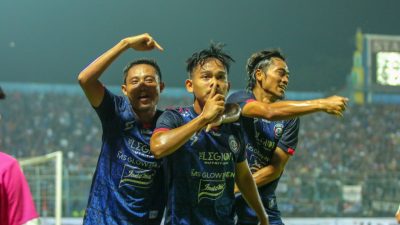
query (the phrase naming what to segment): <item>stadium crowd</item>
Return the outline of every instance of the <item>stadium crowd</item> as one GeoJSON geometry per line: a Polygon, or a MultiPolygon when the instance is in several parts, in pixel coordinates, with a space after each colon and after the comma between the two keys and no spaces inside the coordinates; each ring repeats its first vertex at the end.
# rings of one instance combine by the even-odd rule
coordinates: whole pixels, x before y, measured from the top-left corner
{"type": "MultiPolygon", "coordinates": [[[[340,215],[391,216],[394,211],[388,207],[383,207],[386,203],[390,205],[400,198],[400,162],[396,156],[400,156],[400,105],[350,105],[343,118],[337,118],[321,113],[302,117],[297,151],[288,165],[278,189],[278,193],[283,216],[327,216],[340,215]],[[342,185],[360,185],[362,189],[362,201],[345,202],[342,185]]],[[[8,93],[0,108],[0,149],[18,158],[28,158],[60,150],[64,152],[64,174],[68,174],[71,192],[84,190],[89,191],[91,178],[99,154],[101,134],[101,124],[85,98],[80,92],[73,93],[47,92],[27,92],[13,91],[8,93]],[[75,181],[80,183],[75,185],[75,181]]],[[[86,206],[87,196],[83,194],[68,202],[65,213],[70,216],[79,216],[75,210],[86,206]]],[[[178,105],[188,105],[193,101],[190,97],[180,98],[161,96],[161,108],[178,105]]]]}

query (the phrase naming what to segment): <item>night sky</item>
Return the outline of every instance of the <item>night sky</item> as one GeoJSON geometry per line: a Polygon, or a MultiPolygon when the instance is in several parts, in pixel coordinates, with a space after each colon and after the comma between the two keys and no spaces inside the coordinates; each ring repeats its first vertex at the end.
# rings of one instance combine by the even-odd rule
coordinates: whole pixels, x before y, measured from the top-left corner
{"type": "Polygon", "coordinates": [[[246,1],[222,0],[161,0],[157,1],[119,0],[115,1],[107,0],[37,0],[33,1],[1,0],[0,5],[0,82],[27,82],[59,84],[77,84],[76,78],[79,72],[95,58],[125,37],[148,32],[165,48],[164,52],[144,52],[127,51],[106,71],[101,80],[107,85],[120,85],[122,81],[122,68],[131,60],[140,57],[153,57],[159,61],[167,87],[182,87],[187,76],[185,70],[185,60],[195,51],[208,47],[210,41],[226,43],[226,49],[236,61],[232,68],[229,78],[234,88],[245,88],[245,62],[252,52],[267,48],[280,48],[286,57],[291,73],[289,91],[335,91],[344,88],[346,78],[351,71],[355,32],[358,27],[365,33],[395,35],[400,35],[400,0],[250,0],[246,1]]]}

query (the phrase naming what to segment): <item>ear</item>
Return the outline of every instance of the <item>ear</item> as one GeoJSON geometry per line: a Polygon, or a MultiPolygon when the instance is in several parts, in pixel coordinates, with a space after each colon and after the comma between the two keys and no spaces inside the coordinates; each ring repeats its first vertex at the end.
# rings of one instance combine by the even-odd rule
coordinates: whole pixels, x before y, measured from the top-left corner
{"type": "Polygon", "coordinates": [[[262,80],[263,72],[262,73],[261,69],[257,69],[255,73],[255,78],[257,81],[261,81],[262,80]]]}
{"type": "Polygon", "coordinates": [[[163,90],[164,90],[165,86],[164,82],[160,82],[159,86],[160,92],[161,94],[163,90]]]}
{"type": "Polygon", "coordinates": [[[191,79],[187,79],[185,82],[186,90],[191,93],[193,93],[193,83],[191,79]]]}
{"type": "Polygon", "coordinates": [[[226,97],[229,92],[231,85],[231,83],[229,81],[228,84],[226,95],[226,97]]]}
{"type": "Polygon", "coordinates": [[[121,89],[124,95],[127,96],[127,93],[126,86],[124,83],[122,86],[121,84],[121,89]]]}

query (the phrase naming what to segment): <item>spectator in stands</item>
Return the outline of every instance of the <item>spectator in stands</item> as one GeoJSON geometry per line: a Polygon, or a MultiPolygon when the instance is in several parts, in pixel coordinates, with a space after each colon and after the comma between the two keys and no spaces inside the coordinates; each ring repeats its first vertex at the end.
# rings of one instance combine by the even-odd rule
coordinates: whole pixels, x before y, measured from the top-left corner
{"type": "MultiPolygon", "coordinates": [[[[38,215],[36,211],[32,196],[27,182],[17,160],[11,156],[0,151],[0,225],[19,225],[26,224],[33,225],[39,223],[38,215]]],[[[4,99],[5,95],[0,86],[0,99],[4,99]]]]}
{"type": "MultiPolygon", "coordinates": [[[[113,95],[98,79],[108,67],[120,54],[129,49],[140,51],[147,51],[155,49],[164,50],[148,33],[135,36],[125,38],[95,60],[79,74],[78,80],[89,102],[93,106],[101,121],[103,130],[102,147],[93,180],[83,224],[124,224],[147,225],[159,224],[162,218],[165,203],[163,179],[160,160],[154,158],[150,151],[149,141],[157,119],[161,112],[157,107],[160,93],[164,87],[161,77],[160,68],[154,60],[144,59],[135,60],[125,68],[122,89],[124,96],[113,95]]],[[[69,124],[68,119],[64,123],[69,124]]]]}

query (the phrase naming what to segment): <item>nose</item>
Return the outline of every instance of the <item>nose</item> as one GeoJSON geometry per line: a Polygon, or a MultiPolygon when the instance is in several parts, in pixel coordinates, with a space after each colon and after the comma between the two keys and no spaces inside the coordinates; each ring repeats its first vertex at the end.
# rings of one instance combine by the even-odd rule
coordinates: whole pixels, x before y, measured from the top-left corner
{"type": "Polygon", "coordinates": [[[289,80],[289,76],[285,75],[282,80],[285,84],[288,84],[289,80]]]}
{"type": "Polygon", "coordinates": [[[214,88],[215,85],[217,87],[215,88],[220,88],[220,84],[219,84],[217,79],[215,77],[214,79],[213,77],[212,82],[210,82],[210,87],[213,88],[214,88]]]}

